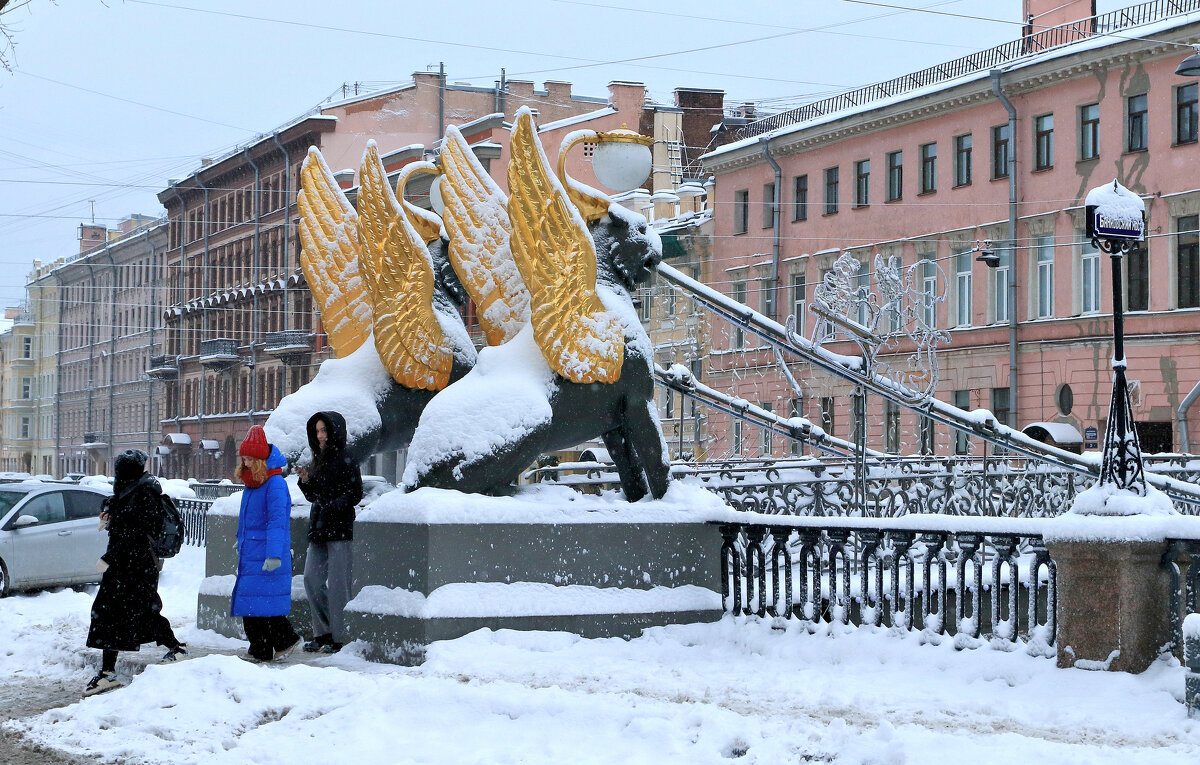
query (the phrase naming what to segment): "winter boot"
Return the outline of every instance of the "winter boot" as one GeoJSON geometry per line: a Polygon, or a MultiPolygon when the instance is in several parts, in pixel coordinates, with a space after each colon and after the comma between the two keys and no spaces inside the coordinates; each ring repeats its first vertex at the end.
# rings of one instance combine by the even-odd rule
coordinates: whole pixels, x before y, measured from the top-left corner
{"type": "Polygon", "coordinates": [[[278,662],[285,660],[301,643],[301,639],[298,635],[293,642],[287,646],[276,651],[271,661],[278,662]]]}
{"type": "Polygon", "coordinates": [[[319,652],[325,654],[334,654],[338,652],[343,648],[343,644],[330,640],[331,641],[320,647],[319,652]]]}
{"type": "Polygon", "coordinates": [[[321,651],[323,647],[332,643],[333,641],[331,633],[317,636],[312,640],[303,644],[303,651],[309,653],[316,653],[321,651]]]}
{"type": "Polygon", "coordinates": [[[117,688],[121,686],[116,677],[115,672],[102,670],[94,677],[89,682],[85,688],[83,694],[84,698],[103,693],[117,688]]]}

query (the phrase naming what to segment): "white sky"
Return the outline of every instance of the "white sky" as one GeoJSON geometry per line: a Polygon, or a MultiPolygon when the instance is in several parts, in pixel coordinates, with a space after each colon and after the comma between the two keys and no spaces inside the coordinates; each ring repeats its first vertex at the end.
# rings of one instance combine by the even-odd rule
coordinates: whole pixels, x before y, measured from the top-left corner
{"type": "MultiPolygon", "coordinates": [[[[628,0],[524,0],[502,5],[471,0],[420,6],[443,10],[442,15],[418,16],[412,4],[383,0],[338,4],[308,0],[259,0],[252,4],[227,0],[28,0],[12,0],[2,19],[14,35],[13,73],[0,72],[0,306],[23,299],[25,279],[35,258],[46,262],[77,251],[77,225],[92,219],[113,227],[130,213],[162,214],[155,193],[196,167],[201,157],[215,156],[312,108],[348,82],[375,84],[407,81],[412,73],[445,62],[449,81],[491,86],[505,67],[510,78],[571,80],[578,95],[604,96],[609,80],[645,81],[653,98],[667,104],[678,86],[724,88],[729,100],[756,100],[781,109],[1018,38],[1020,26],[887,8],[841,0],[807,0],[803,2],[699,0],[663,11],[638,9],[628,0]]],[[[880,0],[952,13],[1018,21],[1020,0],[880,0]]],[[[1133,0],[1101,0],[1100,13],[1133,0]]]]}

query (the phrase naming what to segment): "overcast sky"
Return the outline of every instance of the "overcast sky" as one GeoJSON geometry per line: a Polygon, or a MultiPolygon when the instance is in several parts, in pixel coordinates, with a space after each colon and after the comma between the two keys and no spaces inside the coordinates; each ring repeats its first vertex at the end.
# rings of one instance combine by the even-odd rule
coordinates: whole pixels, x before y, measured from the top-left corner
{"type": "MultiPolygon", "coordinates": [[[[636,3],[631,0],[534,0],[494,3],[465,0],[421,4],[391,0],[334,3],[305,0],[58,0],[13,0],[1,17],[17,47],[6,52],[14,71],[0,74],[0,306],[19,302],[34,258],[45,262],[76,252],[78,223],[94,219],[113,228],[130,213],[162,214],[155,193],[199,163],[300,115],[350,83],[382,84],[407,82],[412,73],[445,63],[449,81],[491,86],[505,67],[510,78],[571,80],[576,94],[604,96],[610,80],[644,81],[653,99],[670,104],[675,86],[722,88],[730,101],[750,100],[781,109],[969,53],[1019,36],[1020,0],[884,0],[868,3],[845,0],[694,0],[688,3],[636,3]],[[897,10],[886,5],[921,7],[950,15],[897,10]]],[[[1100,11],[1132,4],[1132,0],[1101,0],[1100,11]]]]}

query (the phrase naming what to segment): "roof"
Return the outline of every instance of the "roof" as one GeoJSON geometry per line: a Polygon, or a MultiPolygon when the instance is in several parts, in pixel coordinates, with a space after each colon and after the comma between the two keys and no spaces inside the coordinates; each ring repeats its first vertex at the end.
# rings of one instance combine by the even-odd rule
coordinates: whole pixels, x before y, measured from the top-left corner
{"type": "Polygon", "coordinates": [[[739,139],[704,155],[702,159],[713,158],[757,144],[761,136],[775,137],[948,89],[953,86],[989,78],[992,70],[1008,71],[1084,50],[1113,46],[1130,41],[1130,35],[1113,35],[1120,30],[1141,27],[1139,38],[1200,21],[1200,0],[1175,0],[1168,5],[1175,13],[1163,14],[1164,4],[1159,0],[1152,1],[1095,16],[1095,29],[1102,30],[1091,36],[1081,37],[1077,22],[1044,29],[1032,35],[914,72],[845,92],[749,123],[738,131],[739,139]]]}

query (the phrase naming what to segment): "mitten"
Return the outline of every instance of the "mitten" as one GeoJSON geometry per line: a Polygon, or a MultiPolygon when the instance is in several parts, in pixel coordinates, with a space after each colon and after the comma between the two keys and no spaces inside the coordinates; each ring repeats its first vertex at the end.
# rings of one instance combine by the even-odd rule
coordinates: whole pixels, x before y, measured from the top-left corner
{"type": "Polygon", "coordinates": [[[262,570],[269,573],[277,569],[281,566],[281,560],[278,558],[267,558],[262,565],[262,570]]]}

